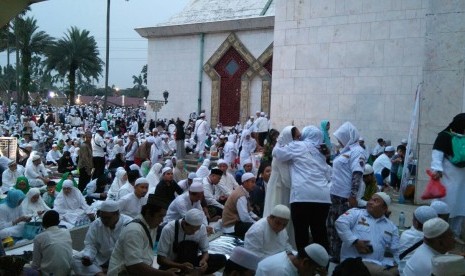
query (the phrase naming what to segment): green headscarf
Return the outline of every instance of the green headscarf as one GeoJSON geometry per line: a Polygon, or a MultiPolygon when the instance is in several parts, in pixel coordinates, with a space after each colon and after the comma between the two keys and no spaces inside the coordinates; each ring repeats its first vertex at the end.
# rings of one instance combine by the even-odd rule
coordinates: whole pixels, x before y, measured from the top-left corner
{"type": "MultiPolygon", "coordinates": [[[[68,179],[68,177],[70,174],[70,172],[67,172],[63,174],[61,179],[60,180],[57,184],[56,189],[57,192],[60,192],[62,189],[63,182],[68,179]]],[[[73,181],[73,185],[74,187],[78,188],[78,183],[74,180],[74,176],[72,180],[73,181]]]]}
{"type": "Polygon", "coordinates": [[[29,182],[27,178],[23,176],[17,178],[16,183],[14,187],[16,189],[21,191],[25,194],[29,191],[30,187],[29,182]],[[19,183],[21,182],[25,182],[26,184],[26,188],[22,189],[21,190],[18,186],[18,182],[19,183]]]}

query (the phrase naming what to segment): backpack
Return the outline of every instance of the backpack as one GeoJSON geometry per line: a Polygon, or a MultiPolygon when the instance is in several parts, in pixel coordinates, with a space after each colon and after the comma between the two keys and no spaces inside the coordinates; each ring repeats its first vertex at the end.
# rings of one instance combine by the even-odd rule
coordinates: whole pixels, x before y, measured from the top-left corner
{"type": "Polygon", "coordinates": [[[450,162],[460,167],[465,167],[465,136],[460,135],[450,132],[448,132],[451,136],[452,137],[451,141],[452,145],[452,149],[453,155],[449,159],[450,162]]]}

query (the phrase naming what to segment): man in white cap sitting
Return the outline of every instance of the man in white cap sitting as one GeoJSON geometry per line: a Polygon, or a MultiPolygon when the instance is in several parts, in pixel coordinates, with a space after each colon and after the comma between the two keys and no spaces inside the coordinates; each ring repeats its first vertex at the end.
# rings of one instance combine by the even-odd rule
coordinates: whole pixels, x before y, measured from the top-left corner
{"type": "Polygon", "coordinates": [[[188,191],[188,190],[190,186],[193,182],[194,179],[198,177],[197,176],[195,172],[190,172],[187,178],[182,180],[177,183],[180,188],[181,186],[181,190],[182,188],[184,192],[188,191]]]}
{"type": "Polygon", "coordinates": [[[206,227],[203,223],[205,216],[201,210],[197,209],[191,209],[186,213],[184,218],[172,221],[167,224],[163,228],[158,245],[158,255],[157,260],[161,270],[173,268],[178,268],[184,273],[188,274],[197,271],[203,274],[211,274],[225,266],[226,260],[226,256],[219,254],[208,254],[209,245],[206,227]],[[200,250],[201,256],[197,255],[200,250]]]}
{"type": "Polygon", "coordinates": [[[292,250],[292,246],[288,243],[288,236],[286,228],[290,218],[290,211],[288,207],[284,205],[276,205],[269,216],[261,219],[252,225],[245,235],[244,246],[247,249],[251,251],[261,259],[265,258],[283,251],[292,250]]]}
{"type": "Polygon", "coordinates": [[[438,255],[433,257],[431,261],[432,263],[432,268],[431,275],[438,276],[456,276],[460,275],[461,276],[465,275],[465,260],[464,256],[452,254],[446,254],[444,255],[438,255]]]}
{"type": "Polygon", "coordinates": [[[218,167],[223,173],[219,182],[217,186],[218,192],[215,196],[218,201],[224,203],[231,194],[239,185],[236,181],[234,176],[230,173],[228,171],[228,163],[223,159],[219,159],[217,162],[218,167]]]}
{"type": "Polygon", "coordinates": [[[423,234],[423,224],[430,219],[438,217],[437,213],[432,207],[428,206],[420,206],[414,211],[411,228],[403,232],[400,238],[399,243],[399,249],[400,257],[399,270],[402,271],[405,266],[406,262],[408,261],[415,251],[423,242],[424,235],[423,234]]]}
{"type": "Polygon", "coordinates": [[[126,195],[119,199],[118,203],[120,207],[120,213],[127,215],[132,218],[133,218],[140,214],[142,206],[146,204],[147,200],[146,193],[147,195],[149,184],[147,178],[140,178],[135,181],[134,188],[134,192],[126,195]]]}
{"type": "Polygon", "coordinates": [[[238,275],[245,276],[251,276],[255,275],[258,263],[262,260],[252,252],[248,250],[241,246],[236,246],[232,251],[230,257],[226,263],[223,273],[224,276],[234,276],[238,275]]]}
{"type": "Polygon", "coordinates": [[[111,255],[115,245],[124,226],[132,220],[132,218],[119,212],[119,206],[117,202],[109,200],[110,201],[102,201],[98,213],[98,218],[90,225],[84,241],[85,248],[75,256],[73,264],[73,269],[76,274],[81,275],[94,275],[102,272],[106,272],[111,255]]]}
{"type": "Polygon", "coordinates": [[[447,222],[439,218],[434,218],[425,222],[423,226],[424,239],[422,245],[418,247],[418,248],[412,256],[407,262],[402,275],[408,276],[427,275],[431,275],[432,269],[432,262],[431,264],[432,257],[440,254],[444,254],[453,249],[455,245],[454,235],[447,222]]]}
{"type": "Polygon", "coordinates": [[[53,144],[52,147],[53,148],[49,151],[48,152],[46,156],[46,165],[52,165],[56,166],[58,165],[58,161],[61,157],[62,155],[58,148],[57,144],[53,144]]]}
{"type": "Polygon", "coordinates": [[[373,164],[373,168],[378,185],[382,188],[384,185],[384,180],[390,173],[392,164],[391,159],[391,158],[395,153],[395,148],[392,146],[388,146],[384,148],[384,153],[382,154],[377,158],[376,159],[373,164]]]}
{"type": "Polygon", "coordinates": [[[436,212],[437,213],[439,218],[441,218],[447,222],[448,222],[450,214],[450,210],[448,205],[444,202],[439,200],[433,200],[430,205],[436,212]]]}
{"type": "MultiPolygon", "coordinates": [[[[169,206],[168,210],[163,222],[168,223],[171,221],[183,218],[188,211],[192,209],[197,209],[203,212],[203,209],[201,205],[201,201],[203,197],[203,188],[202,179],[196,177],[193,181],[192,185],[189,186],[189,191],[184,193],[176,198],[169,206]]],[[[207,227],[208,223],[206,216],[205,215],[203,222],[207,227]]]]}
{"type": "Polygon", "coordinates": [[[230,197],[227,200],[223,212],[223,226],[227,232],[233,232],[230,230],[234,229],[234,234],[243,240],[245,234],[249,229],[259,218],[257,215],[253,213],[249,203],[250,193],[254,188],[256,179],[254,174],[250,173],[244,173],[242,176],[242,185],[234,190],[230,197]]]}
{"type": "Polygon", "coordinates": [[[26,165],[24,176],[28,178],[30,186],[33,187],[41,187],[45,185],[49,181],[48,177],[48,173],[45,167],[42,163],[41,158],[39,155],[34,155],[31,157],[32,161],[33,162],[28,162],[26,165]]]}
{"type": "Polygon", "coordinates": [[[367,209],[358,209],[354,208],[349,210],[338,218],[336,222],[336,230],[343,243],[342,245],[340,258],[341,262],[348,258],[352,258],[361,257],[372,275],[381,275],[378,273],[388,273],[382,275],[397,275],[398,271],[394,264],[392,259],[385,258],[385,251],[388,250],[393,254],[395,263],[399,262],[399,241],[398,230],[395,224],[386,217],[385,215],[391,202],[390,196],[383,192],[377,192],[371,198],[367,204],[367,209]],[[393,267],[387,270],[386,266],[393,267]]]}
{"type": "Polygon", "coordinates": [[[357,203],[359,208],[365,208],[372,195],[377,192],[378,192],[378,188],[374,174],[374,170],[370,164],[365,164],[364,169],[363,176],[363,180],[360,185],[359,190],[357,194],[357,203]]]}
{"type": "Polygon", "coordinates": [[[216,193],[218,193],[216,186],[219,182],[223,173],[221,170],[216,167],[210,170],[210,174],[202,179],[204,190],[204,197],[208,207],[209,211],[209,217],[221,216],[223,211],[224,207],[216,198],[216,193]]]}
{"type": "Polygon", "coordinates": [[[17,164],[15,160],[10,160],[8,164],[8,168],[2,173],[2,184],[0,188],[1,189],[1,193],[5,193],[7,192],[15,186],[18,177],[23,176],[24,176],[24,167],[20,165],[17,164]]]}
{"type": "Polygon", "coordinates": [[[315,243],[307,246],[297,255],[287,251],[276,254],[266,258],[260,262],[258,264],[257,270],[255,275],[258,276],[285,275],[292,276],[303,275],[307,275],[311,276],[316,275],[326,275],[326,267],[329,261],[329,256],[324,247],[315,243]]]}

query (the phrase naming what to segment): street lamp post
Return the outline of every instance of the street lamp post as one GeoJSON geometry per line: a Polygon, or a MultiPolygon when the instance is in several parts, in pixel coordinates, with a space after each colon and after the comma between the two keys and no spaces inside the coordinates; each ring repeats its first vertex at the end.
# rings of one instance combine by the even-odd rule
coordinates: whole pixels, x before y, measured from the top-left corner
{"type": "Polygon", "coordinates": [[[104,119],[106,116],[107,105],[108,85],[109,63],[109,59],[110,35],[110,4],[111,0],[107,0],[107,7],[106,28],[106,47],[105,68],[105,91],[104,100],[103,111],[104,119]]]}
{"type": "MultiPolygon", "coordinates": [[[[155,122],[157,122],[157,113],[161,110],[162,106],[167,104],[168,102],[169,92],[166,90],[162,93],[164,100],[148,100],[145,96],[144,99],[144,104],[147,105],[147,104],[150,105],[150,106],[155,113],[155,122]]],[[[149,92],[147,89],[146,94],[148,98],[148,96],[149,92]]]]}

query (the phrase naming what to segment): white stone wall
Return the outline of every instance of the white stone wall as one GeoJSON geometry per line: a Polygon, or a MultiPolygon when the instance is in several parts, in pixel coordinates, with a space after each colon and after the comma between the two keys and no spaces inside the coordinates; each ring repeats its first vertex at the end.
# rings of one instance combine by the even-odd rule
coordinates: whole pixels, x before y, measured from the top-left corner
{"type": "Polygon", "coordinates": [[[345,121],[351,121],[357,126],[370,148],[374,146],[377,138],[381,137],[391,140],[394,146],[407,137],[416,86],[422,81],[423,73],[427,1],[417,0],[388,0],[384,1],[372,0],[276,0],[275,13],[273,76],[271,104],[271,114],[275,128],[281,128],[294,122],[299,128],[309,124],[318,125],[322,119],[330,119],[333,131],[345,121]]]}
{"type": "MultiPolygon", "coordinates": [[[[149,39],[148,46],[148,87],[150,91],[149,99],[162,99],[162,92],[167,89],[170,93],[167,105],[163,106],[161,110],[157,115],[158,118],[172,118],[180,117],[186,119],[189,113],[197,110],[198,88],[199,84],[200,52],[200,35],[188,35],[186,36],[180,36],[149,39]]],[[[273,41],[273,29],[266,29],[264,30],[240,31],[236,33],[238,37],[256,59],[259,57],[273,41]]],[[[204,35],[204,55],[202,65],[205,64],[227,37],[230,33],[209,33],[204,35]]],[[[211,80],[203,71],[202,76],[202,103],[201,108],[206,111],[207,118],[210,118],[211,108],[211,80]]],[[[254,112],[259,109],[261,88],[261,83],[254,80],[251,87],[251,97],[253,100],[251,106],[254,112]]],[[[149,111],[149,117],[153,118],[155,114],[149,111]]]]}

